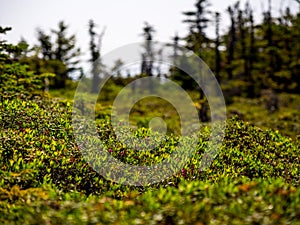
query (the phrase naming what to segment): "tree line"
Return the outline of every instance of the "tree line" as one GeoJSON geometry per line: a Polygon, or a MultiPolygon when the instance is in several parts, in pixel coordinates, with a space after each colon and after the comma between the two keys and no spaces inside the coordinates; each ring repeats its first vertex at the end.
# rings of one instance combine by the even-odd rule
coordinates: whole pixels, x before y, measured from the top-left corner
{"type": "MultiPolygon", "coordinates": [[[[187,47],[195,52],[210,66],[219,82],[224,85],[231,85],[229,89],[236,90],[236,94],[244,94],[248,97],[254,97],[259,95],[261,89],[270,89],[280,92],[284,91],[289,92],[299,93],[300,89],[300,65],[299,61],[300,47],[299,43],[300,33],[300,11],[293,15],[289,7],[281,11],[278,18],[273,17],[271,0],[269,0],[269,10],[263,13],[263,21],[260,23],[255,23],[253,9],[248,1],[243,8],[239,1],[233,5],[227,8],[227,15],[230,19],[230,27],[224,34],[220,34],[220,24],[221,14],[217,12],[210,12],[208,0],[198,0],[193,11],[183,12],[187,19],[184,22],[188,25],[189,31],[188,37],[184,37],[187,47]],[[215,38],[209,38],[205,32],[210,22],[215,23],[215,38]]],[[[193,81],[183,78],[182,74],[174,74],[175,79],[181,80],[185,87],[193,89],[193,81]]]]}
{"type": "MultiPolygon", "coordinates": [[[[182,36],[178,33],[170,40],[170,44],[174,49],[174,59],[181,61],[180,52],[180,45],[191,50],[204,60],[212,70],[223,89],[225,97],[240,95],[252,98],[261,96],[261,90],[267,89],[273,92],[281,92],[300,93],[300,47],[299,43],[300,35],[300,10],[296,13],[292,13],[289,7],[280,10],[280,17],[275,17],[272,12],[272,1],[268,0],[269,8],[262,14],[263,20],[259,23],[255,21],[255,16],[250,1],[243,5],[238,1],[234,4],[227,7],[225,15],[211,10],[211,6],[208,0],[196,0],[193,10],[183,12],[184,19],[183,23],[187,25],[188,35],[182,36]],[[221,19],[227,16],[230,20],[230,25],[225,32],[221,32],[221,19]],[[215,30],[215,37],[211,38],[207,33],[208,26],[213,26],[215,30]]],[[[66,83],[75,73],[80,77],[84,76],[84,71],[79,65],[81,52],[76,43],[76,36],[69,33],[68,26],[64,21],[60,21],[56,29],[51,29],[48,33],[41,29],[37,29],[37,43],[32,48],[22,39],[18,44],[18,50],[12,51],[7,51],[11,61],[27,65],[29,69],[37,74],[53,73],[57,76],[48,76],[44,81],[52,88],[66,88],[66,83]]],[[[152,44],[155,39],[155,27],[145,22],[143,29],[144,46],[141,56],[141,69],[139,74],[128,74],[127,78],[120,76],[120,69],[124,63],[119,59],[109,73],[116,73],[115,81],[119,84],[129,77],[150,76],[167,76],[180,84],[184,89],[193,90],[197,88],[194,80],[178,69],[170,68],[169,74],[162,74],[158,67],[155,71],[153,62],[160,57],[161,51],[155,52],[152,44]]],[[[106,66],[101,63],[101,52],[102,38],[105,33],[105,29],[97,33],[95,21],[90,20],[88,32],[90,39],[90,61],[94,66],[92,72],[93,87],[92,92],[96,90],[100,81],[99,72],[106,66]]],[[[199,94],[199,101],[205,102],[205,97],[200,89],[199,94]]],[[[1,41],[1,51],[4,51],[4,42],[1,41]]],[[[2,33],[8,31],[7,27],[2,29],[2,33]]],[[[202,116],[208,113],[206,109],[202,116]]]]}

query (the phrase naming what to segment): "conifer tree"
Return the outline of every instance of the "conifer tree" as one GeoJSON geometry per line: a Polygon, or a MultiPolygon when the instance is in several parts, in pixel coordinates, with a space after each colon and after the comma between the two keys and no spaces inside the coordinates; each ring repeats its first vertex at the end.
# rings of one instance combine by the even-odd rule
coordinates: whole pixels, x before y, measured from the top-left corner
{"type": "Polygon", "coordinates": [[[51,72],[55,73],[56,75],[52,84],[53,88],[65,88],[67,79],[71,79],[71,74],[76,71],[80,71],[82,68],[78,67],[80,52],[80,48],[76,48],[76,39],[75,35],[68,36],[68,27],[63,21],[59,21],[57,30],[51,30],[51,34],[47,34],[39,28],[38,31],[38,40],[39,42],[38,47],[40,50],[42,55],[42,59],[51,72]]]}
{"type": "Polygon", "coordinates": [[[97,34],[95,30],[96,25],[93,20],[90,20],[89,23],[90,46],[90,51],[91,57],[89,61],[92,63],[92,86],[91,93],[97,93],[99,88],[100,82],[101,80],[100,73],[103,72],[104,65],[102,64],[101,55],[101,50],[103,37],[105,33],[105,26],[103,29],[101,33],[97,34]],[[98,41],[98,43],[95,42],[98,41]]]}
{"type": "Polygon", "coordinates": [[[215,49],[215,74],[216,78],[219,83],[221,82],[221,74],[220,76],[221,68],[221,56],[219,48],[220,48],[220,13],[216,12],[215,14],[216,32],[215,49]]]}
{"type": "Polygon", "coordinates": [[[153,64],[155,55],[153,43],[153,35],[155,31],[154,27],[147,22],[146,21],[143,28],[144,44],[144,51],[142,54],[142,59],[141,72],[147,76],[153,76],[153,64]]]}

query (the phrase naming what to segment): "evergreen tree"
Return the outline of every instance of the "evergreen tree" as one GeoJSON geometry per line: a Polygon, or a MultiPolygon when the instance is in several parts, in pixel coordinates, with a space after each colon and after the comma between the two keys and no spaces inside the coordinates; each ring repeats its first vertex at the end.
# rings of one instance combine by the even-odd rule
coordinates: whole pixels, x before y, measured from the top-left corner
{"type": "Polygon", "coordinates": [[[67,69],[64,73],[58,74],[58,77],[62,79],[58,80],[57,79],[56,86],[58,88],[64,88],[66,83],[65,84],[66,80],[70,78],[70,74],[75,71],[80,69],[81,68],[77,67],[78,63],[80,62],[78,58],[80,54],[80,49],[76,47],[76,40],[75,35],[67,36],[67,33],[68,27],[62,20],[58,25],[58,29],[56,30],[52,30],[52,33],[54,33],[56,37],[54,53],[54,59],[58,60],[65,64],[67,69]]]}
{"type": "Polygon", "coordinates": [[[178,70],[175,66],[177,63],[179,59],[179,54],[180,48],[179,44],[180,38],[177,31],[173,37],[171,37],[171,43],[167,43],[166,46],[171,47],[173,49],[173,53],[170,57],[172,61],[173,65],[174,66],[171,66],[169,71],[170,75],[169,75],[171,79],[178,81],[176,74],[178,74],[178,70]]]}
{"type": "Polygon", "coordinates": [[[221,70],[221,60],[220,45],[220,13],[216,12],[215,14],[216,32],[215,49],[215,74],[216,78],[219,83],[221,82],[221,74],[220,76],[221,70]]]}
{"type": "MultiPolygon", "coordinates": [[[[154,76],[154,70],[155,70],[154,66],[155,54],[157,54],[155,51],[154,46],[153,35],[155,31],[154,27],[147,22],[145,22],[143,29],[143,34],[142,34],[144,38],[143,48],[143,52],[141,54],[141,61],[142,59],[141,66],[141,76],[145,76],[152,77],[154,76]]],[[[155,86],[154,81],[150,79],[149,79],[145,85],[149,90],[152,94],[153,93],[155,86]]]]}
{"type": "Polygon", "coordinates": [[[40,44],[39,45],[43,60],[52,60],[54,56],[53,55],[53,44],[51,42],[51,36],[46,34],[45,33],[45,32],[40,29],[38,29],[38,40],[40,44]]]}
{"type": "Polygon", "coordinates": [[[173,63],[175,64],[176,61],[179,55],[179,42],[180,38],[178,34],[179,33],[175,33],[175,35],[176,36],[172,37],[173,54],[172,59],[173,57],[173,63]]]}
{"type": "Polygon", "coordinates": [[[245,75],[246,77],[249,73],[248,68],[248,63],[247,53],[246,51],[248,46],[246,44],[246,31],[245,24],[244,11],[240,10],[238,12],[238,20],[239,38],[241,40],[239,40],[241,47],[241,62],[243,66],[242,76],[245,81],[245,75]]]}
{"type": "Polygon", "coordinates": [[[144,51],[142,54],[142,58],[141,73],[146,75],[147,76],[153,76],[153,65],[155,53],[154,54],[153,38],[153,34],[155,31],[155,30],[152,25],[148,24],[150,23],[145,22],[145,24],[143,28],[144,44],[144,51]]]}
{"type": "Polygon", "coordinates": [[[76,39],[74,35],[67,36],[68,26],[62,21],[58,23],[58,30],[51,30],[51,33],[54,34],[54,42],[51,35],[46,33],[40,29],[38,29],[38,39],[39,43],[38,47],[41,51],[42,59],[48,68],[57,75],[54,80],[52,84],[53,88],[64,88],[66,85],[66,81],[71,78],[71,74],[76,71],[80,71],[82,69],[76,66],[79,64],[80,49],[76,47],[76,39]]]}
{"type": "MultiPolygon", "coordinates": [[[[210,7],[210,3],[206,0],[197,0],[195,7],[195,11],[188,11],[183,13],[187,18],[183,22],[188,24],[190,33],[188,35],[186,39],[187,41],[187,47],[204,60],[205,60],[205,48],[210,45],[210,41],[207,37],[205,30],[207,28],[209,20],[208,16],[211,12],[207,9],[210,7]]],[[[209,120],[208,113],[208,107],[206,99],[203,90],[199,87],[199,100],[200,104],[199,113],[199,117],[202,122],[206,122],[209,120]]],[[[200,69],[198,79],[201,81],[203,75],[200,69]]],[[[185,78],[191,81],[191,87],[194,83],[191,78],[185,78]]],[[[188,76],[183,73],[182,76],[188,76]]]]}
{"type": "Polygon", "coordinates": [[[98,92],[101,79],[100,74],[103,70],[104,65],[102,64],[101,57],[101,49],[103,37],[105,33],[105,27],[100,34],[97,34],[94,30],[96,26],[93,20],[90,20],[89,23],[90,46],[90,49],[91,57],[89,61],[92,63],[92,76],[93,74],[92,81],[92,86],[91,93],[96,93],[98,92]],[[98,43],[96,43],[96,42],[98,38],[98,43]]]}
{"type": "Polygon", "coordinates": [[[203,49],[207,43],[208,39],[206,35],[205,30],[208,26],[208,22],[211,20],[208,17],[208,16],[210,12],[208,9],[210,7],[210,3],[206,0],[197,0],[195,7],[196,7],[195,11],[191,11],[183,12],[183,14],[188,18],[183,21],[183,22],[189,25],[189,32],[190,32],[186,39],[187,41],[187,47],[196,53],[198,56],[203,57],[203,53],[204,53],[203,49]]]}
{"type": "Polygon", "coordinates": [[[231,80],[233,77],[233,62],[234,58],[235,50],[237,39],[236,34],[237,36],[236,27],[236,15],[239,8],[239,2],[237,2],[234,6],[234,7],[229,6],[227,9],[227,11],[229,14],[231,23],[230,28],[229,35],[227,43],[227,65],[226,72],[227,70],[229,80],[231,80]]]}
{"type": "Polygon", "coordinates": [[[248,60],[249,58],[248,67],[248,72],[247,77],[249,84],[248,92],[248,96],[252,98],[256,96],[258,91],[257,92],[256,87],[254,83],[255,81],[253,77],[254,75],[254,64],[255,60],[257,57],[256,40],[255,37],[255,26],[254,22],[253,11],[248,3],[249,8],[248,8],[250,28],[249,29],[249,39],[250,37],[249,44],[249,55],[248,60]]]}

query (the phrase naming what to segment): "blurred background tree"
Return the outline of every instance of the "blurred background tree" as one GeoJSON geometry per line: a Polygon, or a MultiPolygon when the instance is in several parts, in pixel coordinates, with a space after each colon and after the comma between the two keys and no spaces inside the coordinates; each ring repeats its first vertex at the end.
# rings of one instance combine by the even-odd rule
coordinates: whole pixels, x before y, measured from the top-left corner
{"type": "Polygon", "coordinates": [[[35,58],[39,58],[33,61],[38,64],[33,64],[37,72],[40,69],[45,70],[56,74],[55,78],[50,81],[50,86],[53,88],[66,88],[66,81],[72,79],[72,75],[76,72],[81,73],[82,69],[78,65],[80,61],[79,59],[80,53],[80,48],[76,48],[76,39],[75,35],[68,36],[68,27],[63,21],[59,21],[57,29],[52,29],[49,35],[42,30],[38,28],[37,33],[38,43],[35,47],[36,51],[35,58]]]}
{"type": "Polygon", "coordinates": [[[91,93],[98,93],[101,79],[100,74],[105,72],[104,71],[104,67],[106,67],[102,64],[101,55],[101,50],[103,38],[106,28],[104,27],[101,33],[97,34],[96,30],[95,32],[96,25],[93,20],[89,20],[89,25],[90,47],[89,45],[91,57],[89,61],[91,62],[92,66],[92,84],[91,93]]]}
{"type": "MultiPolygon", "coordinates": [[[[28,45],[23,39],[18,45],[9,44],[4,40],[0,39],[0,98],[8,97],[8,98],[16,96],[27,97],[38,95],[42,94],[45,87],[44,79],[47,78],[54,77],[54,74],[49,73],[45,73],[39,74],[34,71],[30,70],[28,65],[22,63],[22,59],[26,56],[28,49],[28,45]]],[[[0,27],[0,35],[4,35],[12,29],[8,27],[0,27]]]]}

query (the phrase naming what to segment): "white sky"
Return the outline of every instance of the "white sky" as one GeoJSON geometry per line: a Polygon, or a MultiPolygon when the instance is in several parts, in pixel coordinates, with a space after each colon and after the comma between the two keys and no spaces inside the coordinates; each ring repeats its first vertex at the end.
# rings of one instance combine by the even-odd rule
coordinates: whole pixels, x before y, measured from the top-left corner
{"type": "MultiPolygon", "coordinates": [[[[56,29],[57,25],[60,20],[64,20],[70,27],[70,34],[76,33],[78,44],[81,48],[85,58],[89,57],[88,46],[89,42],[88,29],[88,20],[92,18],[99,27],[99,31],[105,26],[107,27],[103,42],[102,55],[125,44],[142,41],[141,33],[145,21],[149,22],[156,29],[155,40],[168,43],[176,31],[182,36],[186,34],[187,26],[181,22],[185,18],[182,14],[183,11],[194,10],[194,6],[195,0],[116,0],[53,0],[49,1],[43,0],[0,0],[0,24],[3,26],[10,26],[14,29],[6,35],[5,39],[12,43],[17,43],[22,36],[31,44],[37,43],[36,34],[36,28],[39,27],[47,32],[52,28],[56,29]]],[[[228,6],[234,4],[237,0],[210,0],[211,6],[211,10],[220,12],[222,15],[222,30],[226,30],[228,25],[228,16],[225,11],[228,6]]],[[[295,10],[299,9],[298,3],[294,0],[273,0],[273,13],[278,14],[279,9],[288,6],[295,10]]],[[[262,8],[267,9],[267,0],[249,0],[254,10],[256,22],[260,21],[262,8]]],[[[213,33],[214,26],[212,25],[208,30],[213,33]]],[[[242,8],[246,0],[241,0],[242,8]]]]}

